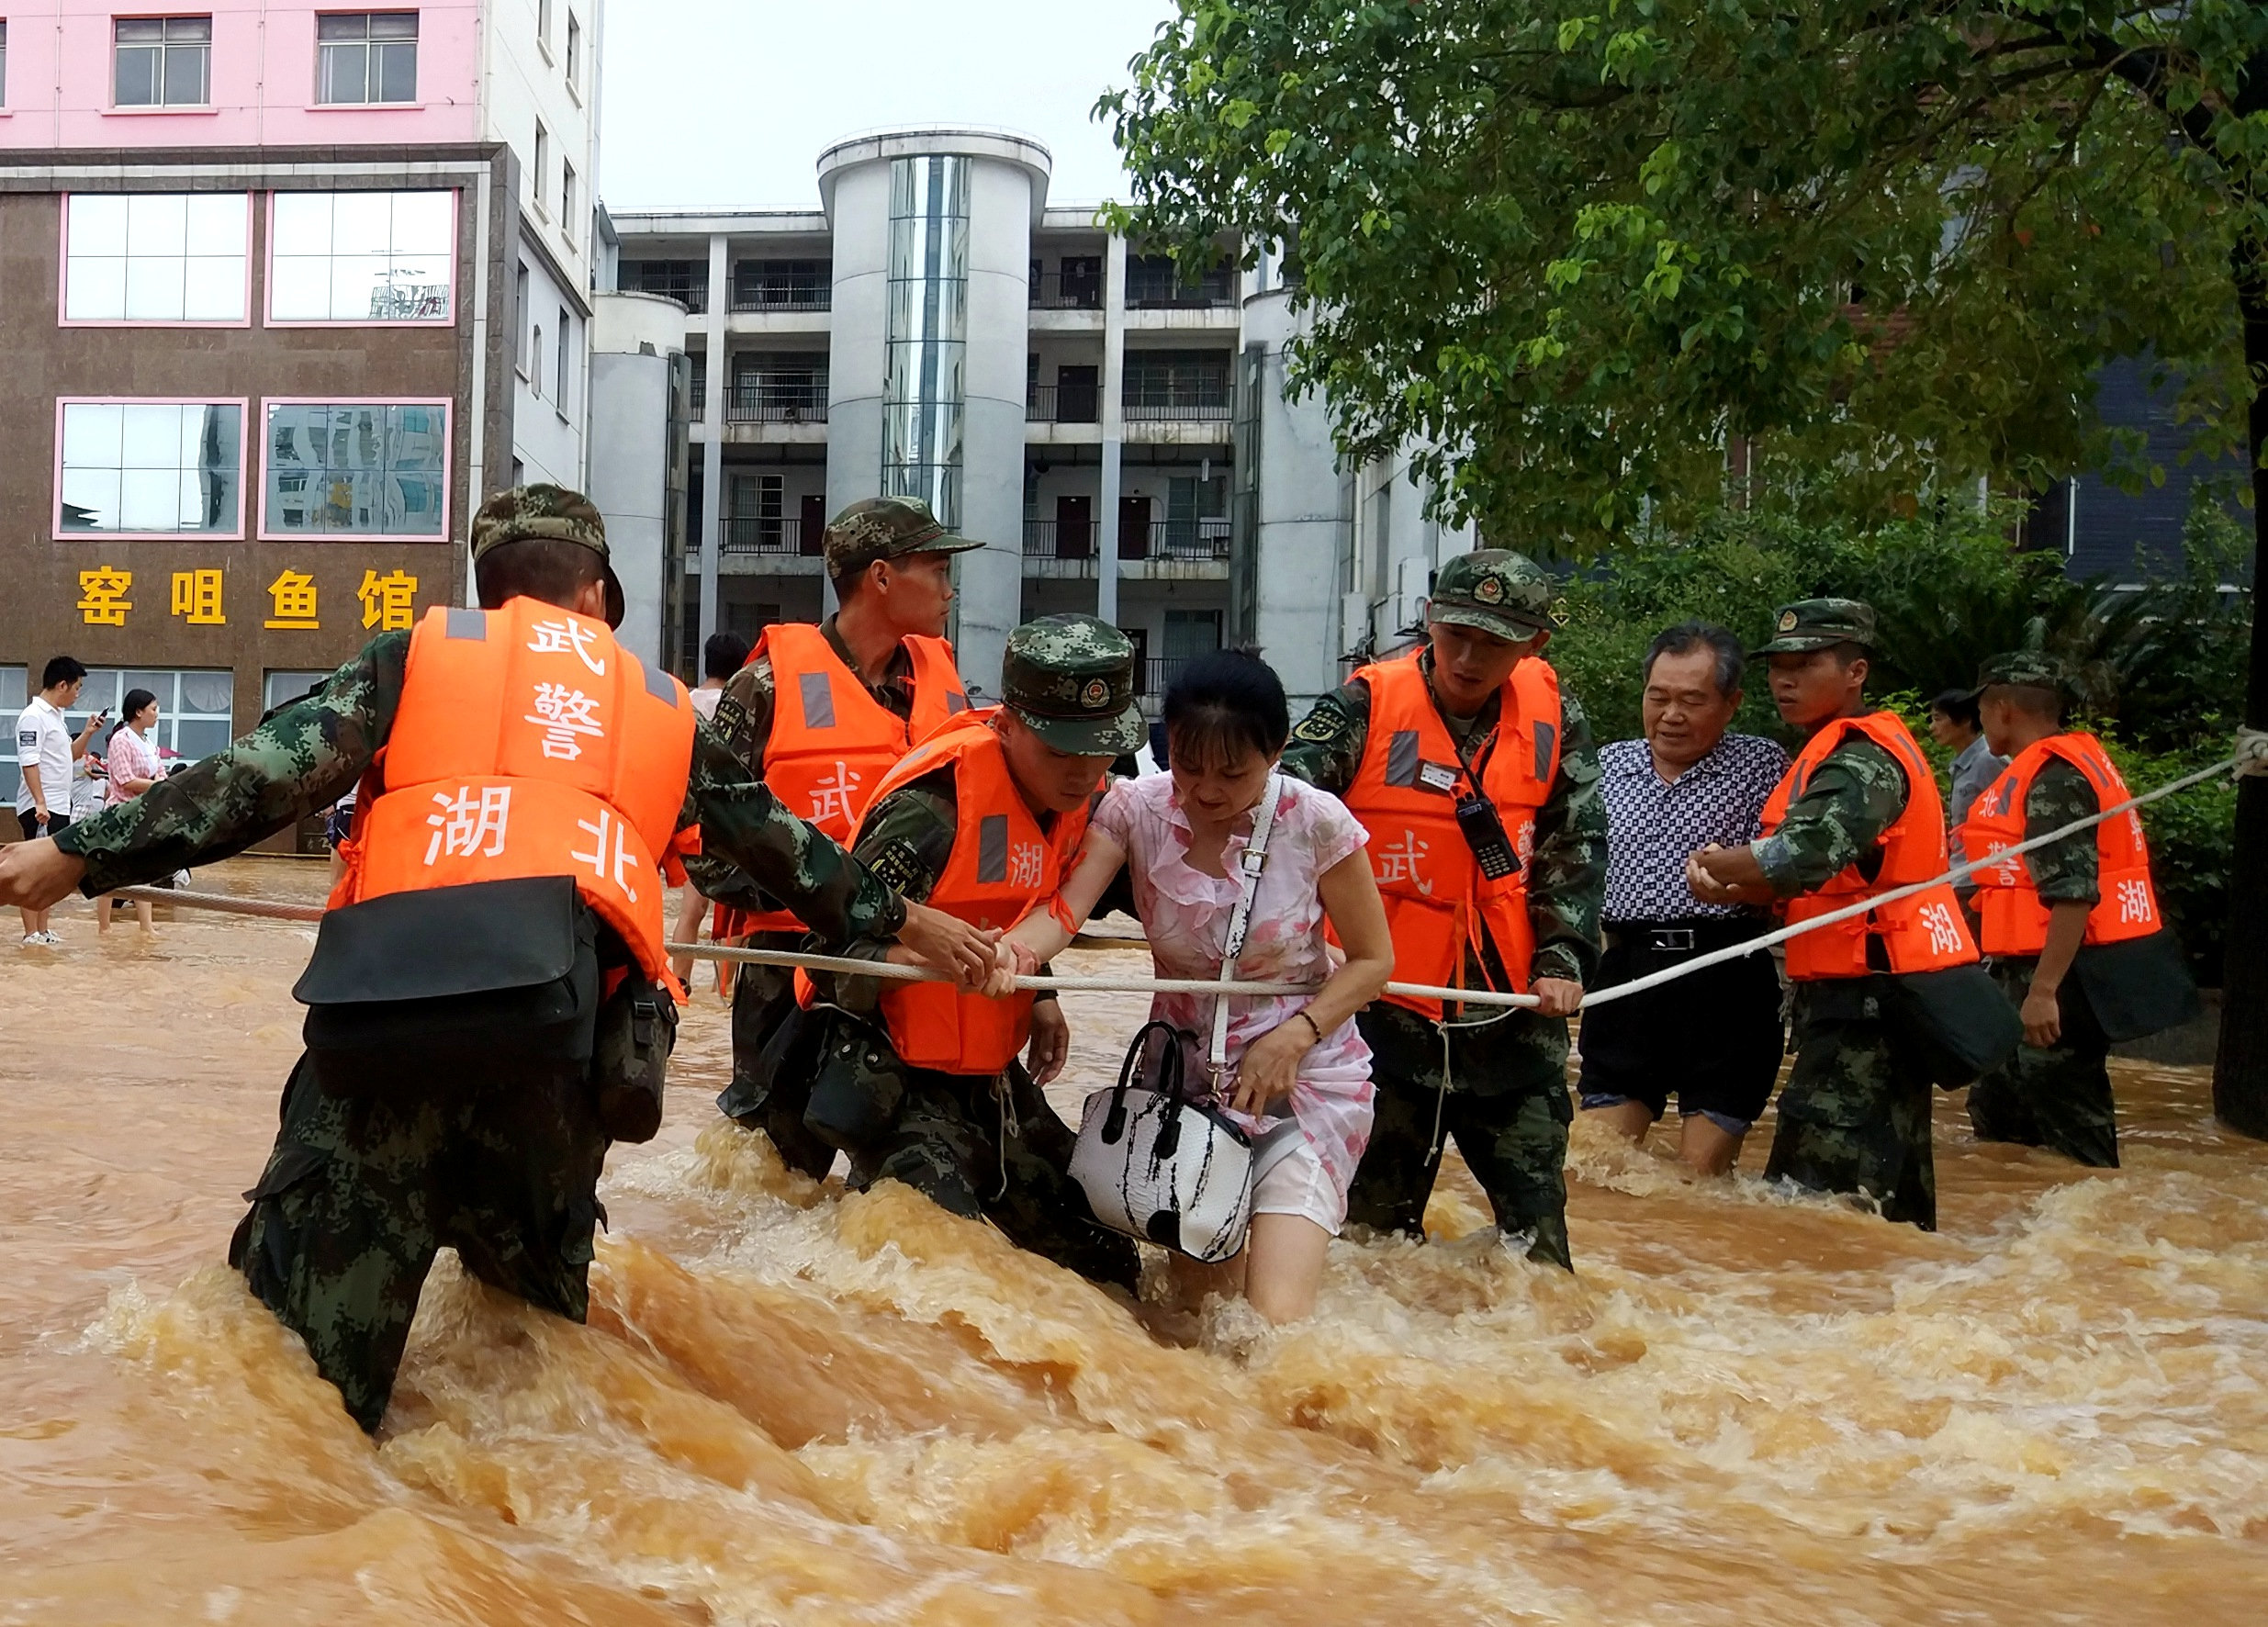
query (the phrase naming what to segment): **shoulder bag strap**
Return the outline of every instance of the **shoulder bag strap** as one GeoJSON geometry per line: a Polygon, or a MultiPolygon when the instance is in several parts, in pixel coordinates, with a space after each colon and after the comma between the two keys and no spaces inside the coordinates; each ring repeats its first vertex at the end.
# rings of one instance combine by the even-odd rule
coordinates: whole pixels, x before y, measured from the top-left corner
{"type": "MultiPolygon", "coordinates": [[[[1265,783],[1260,803],[1254,814],[1254,829],[1240,858],[1241,896],[1231,914],[1218,979],[1224,983],[1235,981],[1237,966],[1248,935],[1251,914],[1266,857],[1267,846],[1283,788],[1283,775],[1272,771],[1265,783]]],[[[1229,1015],[1228,995],[1216,995],[1208,1061],[1212,1086],[1217,1095],[1226,1074],[1229,1015]]]]}

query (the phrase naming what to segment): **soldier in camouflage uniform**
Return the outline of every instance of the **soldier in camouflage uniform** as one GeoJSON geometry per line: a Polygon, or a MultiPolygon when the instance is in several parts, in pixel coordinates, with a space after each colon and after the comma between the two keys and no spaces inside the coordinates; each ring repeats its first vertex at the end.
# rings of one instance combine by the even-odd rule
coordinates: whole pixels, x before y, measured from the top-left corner
{"type": "MultiPolygon", "coordinates": [[[[2007,1063],[1970,1087],[1967,1111],[1979,1139],[2045,1147],[2089,1166],[2116,1168],[2119,1161],[2102,992],[2122,1038],[2173,1025],[2194,1014],[2196,1004],[2183,959],[2161,918],[2139,817],[2128,813],[1977,872],[1991,975],[2020,1015],[2026,1037],[2007,1063]]],[[[1979,857],[2060,830],[2128,798],[2127,788],[2097,740],[2061,724],[2072,690],[2068,670],[2054,658],[2028,649],[1997,656],[1982,664],[1977,697],[1993,748],[2007,764],[1977,799],[1963,832],[1968,852],[1979,857]]]]}
{"type": "MultiPolygon", "coordinates": [[[[230,1251],[253,1291],[305,1339],[317,1364],[365,1430],[376,1431],[386,1407],[423,1278],[437,1246],[455,1246],[466,1267],[496,1285],[573,1320],[585,1318],[597,1179],[607,1148],[590,1078],[521,1062],[504,1034],[475,1088],[458,1079],[351,1098],[327,1092],[304,1057],[285,1088],[280,1135],[230,1251]]],[[[282,709],[230,747],[51,842],[19,844],[0,857],[0,899],[36,895],[51,902],[75,884],[89,897],[230,856],[339,799],[365,777],[393,731],[408,673],[411,633],[387,632],[303,700],[282,709]]],[[[680,827],[699,824],[707,853],[737,864],[836,939],[904,937],[942,963],[965,948],[974,978],[990,970],[991,955],[978,936],[927,911],[915,931],[901,899],[835,844],[780,808],[720,735],[698,724],[680,827]]],[[[472,522],[475,563],[507,544],[551,542],[598,554],[610,622],[622,613],[600,516],[579,494],[537,485],[489,498],[472,522]]],[[[552,601],[578,608],[589,566],[552,601]]]]}
{"type": "MultiPolygon", "coordinates": [[[[955,1214],[988,1219],[1015,1242],[1097,1282],[1134,1286],[1138,1262],[1130,1241],[1100,1228],[1068,1170],[1074,1139],[1022,1064],[1012,1060],[998,1077],[908,1066],[893,1047],[876,981],[816,975],[813,981],[832,1011],[805,1123],[823,1140],[849,1153],[854,1189],[891,1177],[913,1185],[955,1214]]],[[[1019,792],[1051,838],[1062,814],[1049,811],[1090,797],[1113,757],[1138,747],[1146,732],[1132,698],[1133,647],[1118,630],[1090,616],[1059,615],[1027,623],[1011,634],[1003,660],[1003,708],[979,714],[997,735],[1019,726],[1039,742],[1039,771],[1055,776],[1054,802],[1027,786],[1016,751],[1002,744],[1019,792]]],[[[945,878],[966,811],[959,806],[956,769],[950,764],[885,791],[862,816],[853,852],[911,902],[930,900],[945,878]]],[[[879,959],[880,946],[856,945],[848,953],[879,959]]]]}
{"type": "MultiPolygon", "coordinates": [[[[1885,1017],[1883,975],[1793,979],[1794,1064],[1779,1105],[1779,1126],[1765,1175],[1819,1191],[1864,1194],[1877,1201],[1884,1217],[1934,1230],[1936,1208],[1930,1128],[1932,1078],[1919,1055],[1885,1017]]],[[[1689,862],[1689,886],[1706,903],[1776,904],[1815,892],[1853,868],[1870,881],[1881,866],[1883,840],[1905,815],[1913,794],[1906,770],[1891,749],[1861,734],[1847,733],[1815,766],[1800,758],[1781,791],[1799,785],[1771,833],[1746,847],[1704,849],[1689,862]]],[[[1874,612],[1862,601],[1822,598],[1780,608],[1774,638],[1755,653],[1770,660],[1772,693],[1786,723],[1808,737],[1841,719],[1870,716],[1864,699],[1867,654],[1877,641],[1874,612]]]]}
{"type": "MultiPolygon", "coordinates": [[[[1526,1237],[1528,1257],[1571,1269],[1564,1166],[1572,1106],[1566,1076],[1569,1013],[1598,966],[1607,857],[1607,826],[1595,746],[1577,698],[1561,692],[1557,765],[1523,859],[1526,909],[1535,938],[1528,982],[1548,1003],[1543,1011],[1452,1006],[1442,1023],[1388,1000],[1373,1003],[1357,1020],[1373,1054],[1376,1096],[1373,1133],[1350,1192],[1349,1222],[1423,1236],[1423,1213],[1445,1141],[1453,1137],[1508,1235],[1526,1237]]],[[[1500,697],[1518,661],[1541,657],[1555,625],[1548,576],[1520,554],[1492,550],[1454,558],[1440,569],[1429,610],[1429,645],[1417,656],[1432,703],[1457,754],[1470,766],[1506,724],[1500,697]],[[1444,666],[1468,700],[1462,711],[1443,698],[1444,666]]],[[[1345,798],[1355,788],[1373,744],[1371,685],[1360,673],[1297,724],[1283,760],[1286,770],[1345,798]]],[[[1468,950],[1461,973],[1462,987],[1506,986],[1504,968],[1468,950]]],[[[1373,867],[1381,860],[1374,831],[1373,867]]]]}
{"type": "MultiPolygon", "coordinates": [[[[841,610],[819,623],[819,634],[877,703],[902,721],[915,713],[914,670],[904,642],[906,635],[942,637],[951,600],[950,556],[982,544],[952,533],[915,498],[881,498],[855,501],[836,517],[823,535],[822,549],[841,610]],[[887,560],[905,580],[886,597],[862,581],[872,566],[887,560]]],[[[786,1163],[817,1180],[827,1173],[836,1151],[803,1126],[814,1053],[808,1024],[797,1022],[792,969],[747,963],[735,974],[732,1008],[733,1078],[716,1104],[723,1114],[769,1138],[786,1163]]],[[[776,685],[772,661],[762,648],[727,682],[717,709],[716,724],[750,771],[761,775],[773,732],[776,685]]],[[[738,915],[774,913],[778,902],[759,894],[736,867],[711,864],[696,854],[686,864],[698,889],[738,915]]],[[[757,948],[794,951],[809,936],[802,929],[735,932],[734,919],[721,913],[717,934],[757,948]]],[[[1051,1006],[1046,1020],[1060,1026],[1060,1014],[1051,1006]]]]}

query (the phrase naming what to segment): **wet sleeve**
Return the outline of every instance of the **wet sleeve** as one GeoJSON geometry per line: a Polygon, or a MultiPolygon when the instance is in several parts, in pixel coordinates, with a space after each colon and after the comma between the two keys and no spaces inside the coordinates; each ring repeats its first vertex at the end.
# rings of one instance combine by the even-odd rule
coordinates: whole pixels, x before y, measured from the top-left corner
{"type": "MultiPolygon", "coordinates": [[[[751,773],[760,778],[773,714],[772,672],[768,657],[746,664],[727,683],[720,697],[714,719],[715,731],[751,773]]],[[[754,913],[768,913],[781,906],[779,900],[768,896],[745,870],[723,856],[711,856],[705,851],[684,856],[688,880],[702,896],[754,913]]]]}
{"type": "Polygon", "coordinates": [[[402,692],[410,634],[384,633],[309,696],[280,709],[232,745],[134,799],[59,834],[57,846],[87,863],[82,890],[90,896],[224,859],[332,803],[354,787],[390,732],[402,692]]]}
{"type": "Polygon", "coordinates": [[[823,832],[790,814],[709,721],[696,720],[692,767],[679,827],[698,822],[702,829],[702,870],[715,878],[707,861],[719,858],[745,872],[754,885],[792,910],[829,943],[893,937],[904,921],[904,904],[898,894],[823,832]]]}
{"type": "Polygon", "coordinates": [[[1597,789],[1600,774],[1597,750],[1584,712],[1572,694],[1563,694],[1561,757],[1551,791],[1537,816],[1533,853],[1528,864],[1528,904],[1536,941],[1531,976],[1561,978],[1588,985],[1596,974],[1600,950],[1600,924],[1607,870],[1609,818],[1597,789]]]}
{"type": "MultiPolygon", "coordinates": [[[[2095,833],[2090,829],[2027,853],[2023,858],[2042,903],[2081,902],[2092,905],[2099,901],[2099,861],[2095,833]]],[[[2026,801],[2027,840],[2036,838],[2100,812],[2100,798],[2083,771],[2058,757],[2049,760],[2036,777],[2026,801]]]]}
{"type": "MultiPolygon", "coordinates": [[[[951,770],[948,769],[895,791],[877,803],[865,817],[855,849],[856,858],[908,902],[925,903],[949,861],[959,825],[951,770]]],[[[820,973],[813,977],[824,998],[854,1013],[870,1012],[878,1004],[882,986],[875,980],[820,973]]],[[[881,960],[890,945],[875,936],[859,937],[836,952],[848,958],[881,960]]]]}
{"type": "Polygon", "coordinates": [[[1754,851],[1773,890],[1784,898],[1813,891],[1845,870],[1874,854],[1883,836],[1904,811],[1909,792],[1903,770],[1887,750],[1864,737],[1846,738],[1812,774],[1802,794],[1792,801],[1780,830],[1754,845],[1754,851]]]}
{"type": "Polygon", "coordinates": [[[1365,748],[1370,712],[1370,698],[1366,681],[1353,679],[1335,693],[1319,698],[1308,715],[1294,730],[1281,762],[1285,771],[1322,790],[1342,795],[1353,782],[1365,748]]]}

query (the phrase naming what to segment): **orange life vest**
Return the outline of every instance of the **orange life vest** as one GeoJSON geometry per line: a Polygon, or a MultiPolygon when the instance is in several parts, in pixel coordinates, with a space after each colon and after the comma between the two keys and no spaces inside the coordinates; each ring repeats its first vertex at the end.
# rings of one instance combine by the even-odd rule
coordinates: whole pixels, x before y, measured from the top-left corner
{"type": "MultiPolygon", "coordinates": [[[[1932,770],[1912,734],[1895,713],[1881,713],[1836,719],[1814,733],[1763,807],[1761,826],[1768,837],[1784,823],[1791,801],[1802,794],[1813,773],[1848,735],[1861,735],[1887,750],[1903,769],[1910,790],[1904,810],[1879,841],[1883,862],[1875,880],[1868,881],[1855,865],[1784,906],[1789,925],[1795,925],[1944,873],[1949,864],[1942,804],[1932,770]]],[[[1950,883],[1789,940],[1786,948],[1788,974],[1797,981],[1862,977],[1882,969],[1868,964],[1869,941],[1881,939],[1891,971],[1903,974],[1936,971],[1972,963],[1981,959],[1950,883]]]]}
{"type": "MultiPolygon", "coordinates": [[[[1004,750],[991,724],[997,707],[961,713],[904,757],[877,786],[870,810],[893,791],[949,766],[954,774],[958,823],[955,843],[926,904],[982,928],[1010,928],[1055,896],[1078,853],[1088,822],[1088,806],[1057,817],[1052,834],[1043,830],[1013,780],[1004,750]]],[[[976,1077],[999,1073],[1019,1053],[1028,1038],[1033,997],[1028,992],[996,1000],[965,993],[944,982],[885,983],[881,1005],[893,1049],[908,1065],[976,1077]]],[[[807,977],[797,973],[798,998],[808,1007],[814,994],[807,977]]]]}
{"type": "MultiPolygon", "coordinates": [[[[762,778],[782,805],[847,847],[857,822],[883,777],[909,748],[969,707],[948,641],[909,634],[902,642],[911,660],[912,715],[903,720],[878,701],[814,623],[775,623],[764,632],[749,662],[769,657],[774,679],[773,719],[761,766],[762,778]]],[[[720,941],[755,932],[802,931],[804,924],[789,910],[751,914],[735,910],[717,923],[720,941]]]]}
{"type": "MultiPolygon", "coordinates": [[[[1541,658],[1521,659],[1502,689],[1497,729],[1476,754],[1482,789],[1494,804],[1522,867],[1508,878],[1484,878],[1454,814],[1456,803],[1471,791],[1471,782],[1431,693],[1416,653],[1358,669],[1371,697],[1364,757],[1342,800],[1370,835],[1368,853],[1391,926],[1398,980],[1461,988],[1468,958],[1488,969],[1485,948],[1491,945],[1515,993],[1528,987],[1534,944],[1526,885],[1526,865],[1533,854],[1535,816],[1547,799],[1559,765],[1564,724],[1555,671],[1541,658]]],[[[1385,998],[1438,1020],[1441,1002],[1390,994],[1385,998]]]]}
{"type": "MultiPolygon", "coordinates": [[[[1964,849],[1970,858],[1990,858],[2023,842],[2027,834],[2027,800],[2040,769],[2058,757],[2076,767],[2093,785],[2102,808],[2129,800],[2130,792],[2098,741],[2089,734],[2069,733],[2039,740],[2018,754],[2000,777],[1978,797],[1960,830],[1964,849]]],[[[2139,810],[2129,810],[2095,826],[2099,897],[2087,920],[2084,943],[2099,945],[2150,936],[2162,928],[2139,810]]],[[[2024,856],[2018,855],[1973,872],[1982,921],[1982,948],[1995,956],[2036,956],[2045,948],[2050,912],[2038,896],[2024,856]]]]}
{"type": "Polygon", "coordinates": [[[522,596],[496,610],[432,607],[413,631],[396,722],[365,782],[352,838],[341,847],[347,869],[331,898],[332,907],[397,892],[532,876],[572,876],[589,906],[621,937],[648,977],[675,991],[664,946],[663,887],[657,858],[670,847],[690,778],[695,715],[682,684],[630,655],[603,623],[522,596]]]}

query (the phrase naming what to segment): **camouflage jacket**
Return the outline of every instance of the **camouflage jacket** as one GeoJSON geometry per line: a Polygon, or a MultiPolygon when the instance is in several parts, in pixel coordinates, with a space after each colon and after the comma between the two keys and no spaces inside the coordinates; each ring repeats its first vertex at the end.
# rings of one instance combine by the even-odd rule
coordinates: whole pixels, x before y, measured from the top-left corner
{"type": "Polygon", "coordinates": [[[1792,799],[1780,829],[1755,843],[1752,849],[1769,884],[1782,899],[1814,891],[1854,864],[1868,877],[1880,869],[1880,840],[1904,811],[1910,793],[1904,771],[1888,751],[1866,737],[1849,735],[1811,772],[1802,794],[1792,799]]]}
{"type": "MultiPolygon", "coordinates": [[[[714,726],[750,773],[761,778],[775,713],[776,681],[769,657],[759,656],[743,666],[726,684],[718,704],[714,726]]],[[[702,895],[746,909],[767,913],[783,906],[780,901],[756,886],[744,868],[709,857],[705,852],[686,858],[688,876],[702,895]]],[[[911,676],[911,661],[902,644],[893,654],[881,682],[868,688],[875,701],[902,719],[912,715],[913,697],[905,680],[911,676]]],[[[838,634],[836,617],[829,615],[819,626],[831,648],[855,675],[858,665],[838,634]]]]}
{"type": "MultiPolygon", "coordinates": [[[[1597,790],[1600,769],[1586,716],[1574,695],[1562,690],[1562,743],[1557,775],[1536,820],[1533,855],[1526,868],[1529,909],[1537,939],[1532,974],[1588,983],[1595,973],[1599,959],[1608,852],[1608,815],[1597,790]]],[[[1367,744],[1370,706],[1369,685],[1357,678],[1319,701],[1295,730],[1283,759],[1285,770],[1334,794],[1342,794],[1356,778],[1367,744]]],[[[1493,699],[1465,732],[1484,732],[1494,721],[1499,702],[1493,699]]],[[[1431,671],[1430,651],[1420,661],[1431,671]]]]}
{"type": "MultiPolygon", "coordinates": [[[[2042,903],[2080,902],[2092,905],[2100,900],[2098,848],[2094,833],[2090,829],[2026,854],[2023,859],[2042,903]]],[[[2061,757],[2050,757],[2035,777],[2026,801],[2027,839],[2034,839],[2100,811],[2100,800],[2084,772],[2061,757]]]]}
{"type": "MultiPolygon", "coordinates": [[[[62,833],[57,845],[87,863],[82,890],[90,896],[226,858],[329,805],[354,788],[390,734],[404,685],[410,634],[382,634],[312,694],[276,712],[246,736],[135,799],[62,833]]],[[[739,867],[765,887],[787,897],[832,940],[890,937],[904,921],[900,898],[823,834],[785,811],[711,725],[697,722],[690,781],[678,827],[700,825],[705,856],[739,867]]]]}

